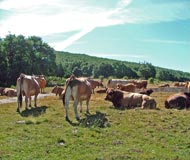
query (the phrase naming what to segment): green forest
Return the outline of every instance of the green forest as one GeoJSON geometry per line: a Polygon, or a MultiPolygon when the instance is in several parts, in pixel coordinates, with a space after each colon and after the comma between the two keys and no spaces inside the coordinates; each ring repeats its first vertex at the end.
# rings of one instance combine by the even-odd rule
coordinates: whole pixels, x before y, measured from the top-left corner
{"type": "Polygon", "coordinates": [[[26,37],[22,35],[17,36],[13,34],[9,34],[4,38],[0,38],[0,86],[8,86],[15,85],[17,77],[22,73],[29,74],[29,75],[36,74],[42,74],[48,77],[54,76],[55,77],[67,78],[73,73],[77,76],[84,76],[96,78],[101,78],[99,77],[107,78],[111,77],[115,78],[144,79],[154,78],[163,81],[185,81],[190,80],[190,73],[174,70],[159,67],[155,66],[148,62],[138,63],[129,62],[125,61],[121,61],[104,58],[100,58],[78,53],[60,52],[56,51],[46,43],[41,38],[36,36],[26,37]]]}

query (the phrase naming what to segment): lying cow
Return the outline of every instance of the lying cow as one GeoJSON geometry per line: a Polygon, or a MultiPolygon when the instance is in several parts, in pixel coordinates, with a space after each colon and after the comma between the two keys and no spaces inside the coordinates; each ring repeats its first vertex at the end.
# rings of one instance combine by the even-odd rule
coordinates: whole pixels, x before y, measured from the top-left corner
{"type": "Polygon", "coordinates": [[[114,107],[120,109],[127,108],[127,109],[139,107],[139,106],[143,109],[156,109],[156,102],[152,97],[145,95],[137,93],[125,92],[117,89],[109,88],[108,87],[106,94],[105,100],[111,101],[113,103],[114,107]]]}
{"type": "Polygon", "coordinates": [[[5,95],[9,97],[12,97],[17,96],[17,92],[16,89],[10,88],[5,88],[3,91],[3,95],[5,95]]]}
{"type": "Polygon", "coordinates": [[[130,92],[135,92],[135,90],[136,86],[132,83],[127,83],[129,84],[124,85],[120,83],[117,83],[116,87],[117,86],[116,88],[123,91],[130,92]]]}
{"type": "Polygon", "coordinates": [[[28,98],[29,100],[29,106],[31,106],[31,96],[34,96],[34,105],[36,108],[37,104],[37,97],[40,92],[40,88],[39,84],[35,78],[33,77],[35,76],[26,75],[22,73],[17,79],[16,89],[17,91],[17,101],[18,103],[17,112],[20,112],[20,108],[22,107],[22,96],[25,96],[25,106],[27,110],[28,108],[28,98]]]}
{"type": "Polygon", "coordinates": [[[91,97],[92,91],[92,89],[90,84],[86,79],[82,80],[78,78],[73,75],[68,79],[67,78],[66,84],[66,88],[63,97],[63,105],[65,105],[66,113],[66,120],[69,121],[68,112],[70,98],[73,98],[74,102],[74,110],[77,121],[78,120],[80,119],[78,115],[77,107],[79,102],[82,104],[82,101],[86,100],[86,105],[87,107],[86,112],[89,113],[89,102],[91,97]]]}
{"type": "Polygon", "coordinates": [[[150,96],[151,93],[152,95],[153,91],[152,89],[146,89],[144,90],[139,92],[140,94],[144,94],[150,96]]]}
{"type": "Polygon", "coordinates": [[[181,92],[179,93],[173,94],[168,97],[165,102],[165,108],[169,109],[173,108],[178,109],[188,109],[190,106],[190,93],[185,92],[181,92]]]}

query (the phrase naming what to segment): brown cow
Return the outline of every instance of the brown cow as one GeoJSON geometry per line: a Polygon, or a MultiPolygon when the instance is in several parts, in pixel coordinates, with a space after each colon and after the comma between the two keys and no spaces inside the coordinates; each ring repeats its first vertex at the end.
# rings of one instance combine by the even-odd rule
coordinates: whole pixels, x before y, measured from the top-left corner
{"type": "Polygon", "coordinates": [[[122,83],[117,83],[116,87],[117,86],[116,88],[122,90],[122,91],[131,92],[135,92],[135,90],[136,86],[132,83],[129,83],[125,85],[120,84],[122,83]]]}
{"type": "Polygon", "coordinates": [[[43,75],[33,75],[38,82],[40,87],[40,93],[45,93],[46,81],[45,76],[43,75]]]}
{"type": "Polygon", "coordinates": [[[40,89],[39,84],[35,78],[33,77],[35,76],[26,75],[22,73],[21,73],[19,77],[17,79],[16,90],[17,88],[17,101],[18,103],[17,112],[20,112],[20,107],[22,107],[22,96],[25,96],[25,102],[26,106],[25,104],[26,109],[28,109],[28,98],[29,100],[29,106],[31,106],[31,96],[34,96],[34,105],[36,108],[37,104],[37,97],[40,92],[40,89]]]}
{"type": "Polygon", "coordinates": [[[185,87],[186,86],[186,82],[174,82],[174,86],[177,87],[185,87]]]}
{"type": "Polygon", "coordinates": [[[156,102],[152,97],[145,95],[137,93],[125,92],[117,89],[109,88],[108,87],[106,94],[105,100],[111,101],[113,104],[115,108],[121,109],[126,108],[130,109],[131,108],[135,108],[140,106],[143,109],[156,109],[156,102]]]}
{"type": "Polygon", "coordinates": [[[140,89],[144,88],[145,90],[147,88],[148,82],[147,80],[136,80],[132,82],[136,85],[136,88],[140,89]]]}
{"type": "Polygon", "coordinates": [[[163,88],[166,87],[170,87],[170,85],[166,83],[167,84],[162,84],[157,87],[163,88]]]}
{"type": "Polygon", "coordinates": [[[190,93],[184,92],[179,92],[181,93],[176,93],[171,95],[166,99],[165,104],[165,108],[169,109],[173,108],[180,109],[188,109],[190,106],[190,93]]]}
{"type": "Polygon", "coordinates": [[[87,81],[90,82],[92,90],[92,93],[94,93],[94,90],[95,88],[100,86],[103,87],[103,86],[102,82],[100,82],[96,80],[88,78],[87,81]]]}
{"type": "Polygon", "coordinates": [[[66,88],[63,97],[63,105],[65,105],[66,113],[66,120],[69,121],[68,113],[69,103],[70,98],[72,97],[74,101],[74,110],[76,119],[78,120],[80,119],[78,115],[77,108],[79,101],[82,105],[82,101],[84,100],[86,101],[86,105],[87,107],[86,112],[89,113],[89,102],[91,97],[92,91],[91,85],[86,79],[82,80],[78,78],[73,75],[71,75],[71,77],[67,79],[66,84],[66,88]]]}
{"type": "Polygon", "coordinates": [[[186,84],[185,88],[186,87],[187,88],[187,92],[189,92],[190,94],[190,82],[187,81],[186,84]]]}
{"type": "Polygon", "coordinates": [[[52,90],[52,93],[55,93],[57,97],[58,94],[61,99],[62,92],[64,91],[64,88],[61,87],[56,85],[52,90]]]}

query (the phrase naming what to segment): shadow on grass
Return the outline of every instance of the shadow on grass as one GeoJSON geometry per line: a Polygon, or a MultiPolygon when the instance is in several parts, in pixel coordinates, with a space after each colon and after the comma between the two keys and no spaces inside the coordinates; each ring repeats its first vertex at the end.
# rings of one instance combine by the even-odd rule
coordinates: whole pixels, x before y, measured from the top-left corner
{"type": "Polygon", "coordinates": [[[73,126],[81,126],[87,128],[92,128],[90,127],[94,128],[96,127],[103,128],[108,127],[110,126],[108,122],[108,119],[106,118],[106,114],[100,112],[96,112],[96,114],[86,114],[86,117],[78,121],[78,123],[73,123],[72,121],[68,120],[67,121],[73,126]]]}
{"type": "Polygon", "coordinates": [[[32,116],[37,117],[45,113],[47,108],[49,107],[46,106],[39,106],[41,107],[37,107],[25,110],[20,113],[21,116],[25,117],[32,116]]]}

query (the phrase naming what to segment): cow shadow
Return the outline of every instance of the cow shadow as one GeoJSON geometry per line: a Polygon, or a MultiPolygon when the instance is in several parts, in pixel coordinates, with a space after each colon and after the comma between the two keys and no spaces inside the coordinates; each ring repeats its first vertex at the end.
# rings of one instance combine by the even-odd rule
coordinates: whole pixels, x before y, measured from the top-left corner
{"type": "Polygon", "coordinates": [[[107,118],[106,119],[106,114],[104,113],[102,113],[98,111],[94,114],[85,114],[86,117],[81,119],[76,123],[71,122],[73,121],[68,120],[69,123],[73,126],[81,126],[87,128],[97,128],[95,127],[102,128],[109,127],[110,125],[107,118]]]}
{"type": "Polygon", "coordinates": [[[49,107],[46,106],[39,106],[41,107],[30,108],[32,109],[27,109],[21,112],[20,115],[24,117],[29,117],[30,116],[37,117],[45,113],[47,108],[49,107]]]}

